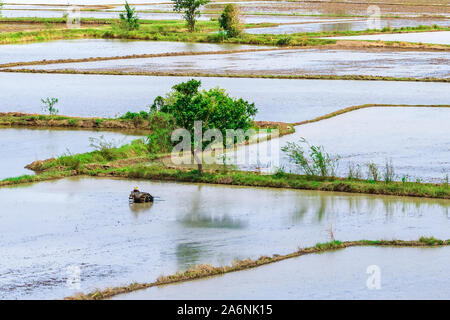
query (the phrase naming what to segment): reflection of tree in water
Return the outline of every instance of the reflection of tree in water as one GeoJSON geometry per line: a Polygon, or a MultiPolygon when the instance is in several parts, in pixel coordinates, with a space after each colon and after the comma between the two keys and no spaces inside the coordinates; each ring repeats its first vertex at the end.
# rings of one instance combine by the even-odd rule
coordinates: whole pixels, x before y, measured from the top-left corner
{"type": "Polygon", "coordinates": [[[186,216],[182,219],[180,221],[184,226],[198,228],[214,228],[237,229],[241,229],[246,227],[246,223],[238,219],[234,219],[227,215],[219,216],[210,215],[206,214],[200,214],[198,213],[193,215],[191,214],[186,216]]]}
{"type": "Polygon", "coordinates": [[[347,23],[335,23],[325,24],[321,25],[321,31],[347,31],[352,29],[353,25],[353,23],[349,22],[347,23]]]}
{"type": "Polygon", "coordinates": [[[201,228],[217,228],[236,229],[240,229],[246,227],[246,223],[238,219],[235,219],[226,214],[220,215],[214,215],[210,213],[202,212],[201,205],[204,201],[202,198],[203,195],[201,191],[203,185],[198,185],[198,190],[195,192],[193,192],[191,204],[192,204],[191,209],[188,214],[178,221],[186,227],[201,228]]]}
{"type": "Polygon", "coordinates": [[[130,203],[129,207],[134,216],[137,218],[141,213],[149,211],[153,205],[152,201],[147,203],[130,203]]]}
{"type": "Polygon", "coordinates": [[[308,216],[312,217],[312,221],[333,223],[339,220],[338,214],[345,214],[341,217],[344,221],[346,216],[357,215],[363,215],[368,217],[377,215],[384,216],[386,222],[390,221],[397,216],[420,217],[431,211],[440,212],[448,217],[450,205],[447,201],[419,198],[400,198],[392,196],[352,195],[345,195],[337,193],[330,193],[330,194],[318,192],[316,197],[299,197],[291,216],[293,221],[297,223],[303,222],[308,216]]]}

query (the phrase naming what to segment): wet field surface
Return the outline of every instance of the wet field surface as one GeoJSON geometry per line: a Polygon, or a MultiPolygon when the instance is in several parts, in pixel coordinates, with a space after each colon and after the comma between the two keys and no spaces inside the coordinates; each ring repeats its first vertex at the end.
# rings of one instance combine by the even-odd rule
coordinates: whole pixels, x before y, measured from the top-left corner
{"type": "Polygon", "coordinates": [[[329,38],[332,39],[357,40],[372,40],[393,41],[397,41],[416,42],[436,44],[450,45],[450,31],[440,31],[438,32],[425,32],[415,33],[393,34],[365,35],[355,36],[335,37],[329,38]]]}
{"type": "Polygon", "coordinates": [[[131,55],[154,54],[159,54],[177,52],[207,52],[227,50],[240,50],[266,48],[262,46],[239,45],[233,44],[219,44],[197,43],[142,41],[116,40],[94,39],[84,39],[80,40],[64,40],[13,45],[1,45],[0,64],[16,62],[24,62],[45,60],[68,59],[75,59],[95,57],[109,57],[131,55]]]}
{"type": "MultiPolygon", "coordinates": [[[[404,104],[415,105],[448,104],[450,100],[449,83],[373,81],[315,80],[252,79],[240,78],[196,78],[202,80],[202,88],[208,89],[218,86],[225,89],[234,97],[241,97],[255,104],[258,109],[256,120],[295,122],[311,119],[350,106],[372,103],[383,104],[404,104]]],[[[147,106],[152,104],[157,95],[163,95],[170,90],[172,86],[183,81],[188,81],[189,77],[106,76],[95,75],[2,73],[0,81],[3,91],[0,112],[12,111],[34,113],[41,111],[41,97],[58,97],[59,101],[57,107],[62,115],[112,117],[124,114],[128,111],[136,111],[147,110],[147,106]],[[123,87],[127,87],[127,95],[123,94],[123,87]]]]}
{"type": "Polygon", "coordinates": [[[316,32],[339,31],[358,31],[370,29],[381,29],[385,27],[395,28],[408,27],[415,27],[421,25],[432,25],[436,24],[442,27],[446,27],[450,25],[450,19],[423,19],[419,18],[401,19],[380,19],[379,25],[374,26],[372,22],[362,18],[357,18],[353,19],[344,19],[336,21],[316,21],[297,24],[292,24],[282,25],[274,27],[256,28],[247,29],[246,32],[252,34],[288,34],[306,32],[316,32]]]}
{"type": "Polygon", "coordinates": [[[279,150],[289,142],[297,142],[304,137],[310,144],[324,146],[325,151],[333,155],[338,155],[342,157],[337,170],[338,175],[346,177],[348,173],[349,164],[360,165],[361,178],[368,178],[367,163],[374,162],[379,166],[381,177],[386,163],[392,160],[395,170],[396,180],[401,180],[404,176],[410,181],[422,180],[441,183],[450,172],[450,129],[442,123],[450,123],[450,108],[379,108],[373,107],[354,111],[328,119],[313,123],[298,126],[295,133],[284,137],[257,145],[251,145],[244,147],[235,155],[229,154],[229,163],[238,161],[242,169],[255,170],[258,165],[264,167],[281,167],[288,171],[299,172],[299,169],[292,164],[283,152],[271,154],[266,151],[274,148],[279,150]]]}
{"type": "Polygon", "coordinates": [[[0,237],[3,246],[0,264],[0,298],[60,298],[75,293],[65,285],[69,274],[67,268],[73,266],[81,268],[81,291],[88,292],[94,289],[128,284],[135,281],[152,282],[161,274],[170,274],[196,264],[207,263],[218,265],[230,264],[234,259],[256,258],[262,255],[282,254],[295,251],[299,245],[307,247],[330,239],[328,231],[331,224],[336,238],[341,240],[378,239],[399,239],[413,240],[423,236],[447,237],[450,224],[449,214],[450,204],[449,200],[438,200],[292,190],[238,187],[94,178],[72,178],[62,180],[0,189],[1,212],[0,237]],[[134,185],[161,198],[152,205],[128,204],[128,195],[134,185]]]}
{"type": "Polygon", "coordinates": [[[397,77],[410,77],[423,78],[427,77],[446,78],[450,77],[450,55],[446,52],[427,52],[425,56],[423,51],[394,51],[378,49],[358,50],[348,50],[298,49],[296,50],[281,50],[224,54],[162,57],[72,63],[26,66],[27,69],[42,70],[76,70],[87,71],[158,72],[182,73],[193,72],[218,74],[243,74],[262,75],[266,74],[283,75],[303,75],[307,74],[320,75],[363,75],[397,77]]]}
{"type": "Polygon", "coordinates": [[[207,279],[190,281],[185,283],[155,287],[117,296],[113,299],[235,299],[424,299],[448,299],[450,272],[447,267],[450,262],[450,248],[393,248],[371,247],[355,247],[336,251],[304,256],[283,261],[249,270],[241,271],[207,279]],[[374,265],[380,268],[380,289],[369,289],[366,284],[370,276],[366,271],[368,267],[374,265]]]}
{"type": "Polygon", "coordinates": [[[7,178],[15,177],[26,174],[34,174],[34,172],[23,168],[27,165],[36,160],[42,160],[70,153],[82,153],[94,150],[90,145],[89,138],[99,138],[103,135],[106,141],[116,142],[118,146],[122,145],[138,138],[138,136],[126,135],[122,133],[74,130],[60,130],[5,128],[0,128],[0,153],[2,156],[0,171],[0,180],[7,178]]]}

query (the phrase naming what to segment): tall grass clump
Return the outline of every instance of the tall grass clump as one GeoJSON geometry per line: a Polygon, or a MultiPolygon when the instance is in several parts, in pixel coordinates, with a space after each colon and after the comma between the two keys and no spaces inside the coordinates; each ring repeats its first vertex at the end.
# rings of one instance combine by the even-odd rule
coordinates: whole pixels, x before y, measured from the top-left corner
{"type": "Polygon", "coordinates": [[[104,159],[108,161],[113,160],[115,159],[114,154],[114,149],[116,149],[119,144],[116,141],[112,140],[107,140],[102,134],[99,138],[91,137],[89,138],[90,144],[91,147],[95,150],[99,152],[104,159]]]}
{"type": "Polygon", "coordinates": [[[355,164],[352,162],[351,161],[348,165],[348,176],[347,174],[348,179],[355,180],[363,179],[362,178],[361,165],[359,164],[355,164]]]}
{"type": "Polygon", "coordinates": [[[325,151],[323,146],[319,146],[309,145],[305,138],[301,138],[298,143],[292,142],[288,142],[281,150],[287,154],[291,162],[295,163],[307,175],[311,176],[334,177],[336,174],[340,158],[339,156],[330,155],[325,151]],[[306,148],[302,146],[306,144],[306,148]]]}
{"type": "Polygon", "coordinates": [[[372,162],[368,162],[370,163],[367,163],[367,167],[368,171],[367,176],[368,174],[368,180],[371,180],[377,182],[380,180],[381,174],[377,164],[372,162]]]}
{"type": "Polygon", "coordinates": [[[388,161],[386,160],[385,166],[383,174],[384,181],[387,183],[393,182],[395,178],[395,172],[393,163],[391,158],[391,160],[388,161]]]}

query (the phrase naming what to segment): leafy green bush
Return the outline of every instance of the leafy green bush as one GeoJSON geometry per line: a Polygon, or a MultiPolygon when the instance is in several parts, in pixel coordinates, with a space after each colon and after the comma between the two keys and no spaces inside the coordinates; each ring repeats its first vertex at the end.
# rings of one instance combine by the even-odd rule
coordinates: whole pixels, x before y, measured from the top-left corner
{"type": "Polygon", "coordinates": [[[326,177],[335,176],[337,170],[340,157],[338,156],[332,156],[324,151],[323,146],[319,146],[309,145],[305,139],[301,138],[298,143],[292,142],[288,142],[286,146],[282,147],[281,150],[286,153],[291,161],[299,166],[302,171],[307,175],[314,176],[319,176],[326,177]],[[307,146],[306,151],[301,144],[306,144],[307,146]]]}
{"type": "Polygon", "coordinates": [[[234,4],[227,4],[224,9],[218,20],[220,26],[226,33],[228,37],[235,37],[239,36],[242,32],[242,28],[241,24],[239,20],[239,12],[238,7],[234,4]]]}
{"type": "Polygon", "coordinates": [[[125,11],[119,15],[122,27],[125,29],[130,30],[135,30],[139,29],[139,20],[135,12],[135,8],[131,8],[128,3],[129,2],[125,2],[125,11]]]}
{"type": "Polygon", "coordinates": [[[287,35],[285,35],[281,37],[276,41],[276,45],[279,46],[289,46],[292,42],[292,37],[287,35]]]}

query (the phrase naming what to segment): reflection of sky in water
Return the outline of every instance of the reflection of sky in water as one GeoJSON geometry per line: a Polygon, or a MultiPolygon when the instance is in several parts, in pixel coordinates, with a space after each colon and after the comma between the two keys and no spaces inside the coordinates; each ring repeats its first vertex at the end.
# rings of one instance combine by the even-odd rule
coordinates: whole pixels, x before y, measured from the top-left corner
{"type": "Polygon", "coordinates": [[[354,247],[331,252],[303,256],[248,270],[228,274],[216,277],[176,284],[151,288],[117,296],[113,299],[184,299],[188,297],[192,299],[334,299],[448,299],[448,288],[450,284],[450,272],[447,267],[450,262],[450,248],[408,248],[354,247]],[[369,290],[365,284],[370,275],[366,270],[370,265],[376,265],[380,271],[380,290],[369,290]]]}
{"type": "Polygon", "coordinates": [[[367,162],[374,162],[383,170],[386,161],[392,160],[397,181],[408,174],[409,180],[422,179],[429,181],[441,182],[450,172],[450,151],[449,128],[445,124],[450,122],[450,110],[446,108],[370,108],[350,112],[333,118],[296,127],[296,133],[258,145],[252,145],[241,148],[236,154],[229,154],[228,163],[240,163],[242,169],[254,170],[259,160],[260,167],[267,168],[281,167],[288,171],[298,172],[298,168],[291,163],[284,153],[276,151],[288,142],[296,142],[303,137],[312,145],[323,145],[326,152],[343,157],[339,163],[338,172],[339,176],[347,176],[349,164],[360,164],[362,177],[367,178],[367,162]]]}
{"type": "Polygon", "coordinates": [[[170,274],[196,264],[209,263],[215,265],[229,264],[235,259],[255,258],[264,254],[287,253],[296,250],[298,245],[309,246],[329,239],[328,230],[332,224],[336,238],[341,240],[368,239],[416,239],[422,236],[448,237],[449,203],[444,200],[437,200],[305,191],[259,188],[235,187],[159,182],[105,179],[72,178],[18,187],[0,189],[0,200],[2,204],[0,231],[3,245],[2,250],[3,262],[0,271],[4,276],[0,286],[0,296],[4,298],[53,298],[73,294],[65,285],[65,270],[68,265],[82,265],[82,291],[126,284],[136,281],[149,283],[162,274],[170,274]],[[130,207],[127,194],[136,186],[162,199],[149,206],[130,207]]]}

